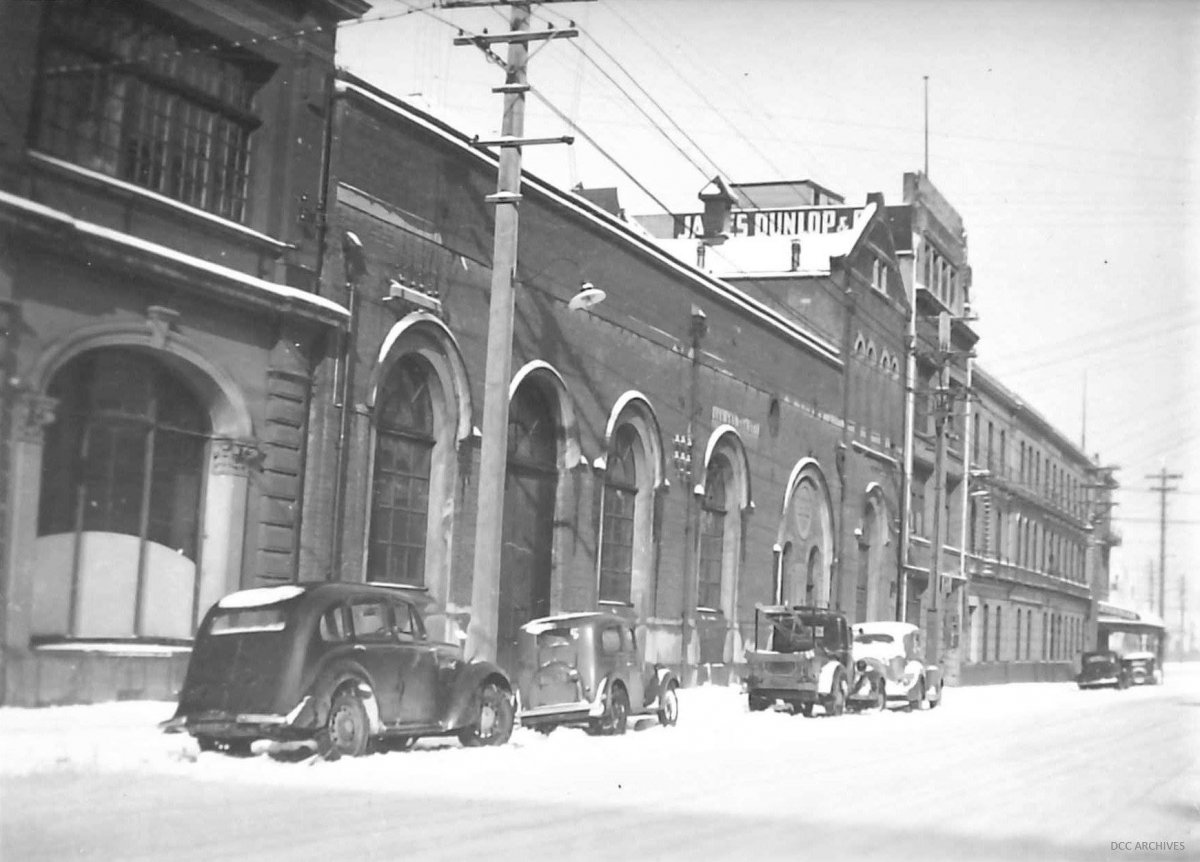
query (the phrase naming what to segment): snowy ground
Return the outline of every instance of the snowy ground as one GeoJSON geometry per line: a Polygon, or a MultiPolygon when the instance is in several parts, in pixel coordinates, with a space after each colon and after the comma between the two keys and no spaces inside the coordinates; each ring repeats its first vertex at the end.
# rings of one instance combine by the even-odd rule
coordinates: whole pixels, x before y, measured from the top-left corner
{"type": "Polygon", "coordinates": [[[302,814],[288,829],[317,830],[314,799],[347,799],[339,823],[363,809],[350,799],[395,800],[386,828],[401,831],[413,858],[455,858],[456,839],[469,848],[482,837],[459,825],[465,811],[479,811],[477,828],[508,835],[499,858],[519,858],[522,846],[574,848],[567,858],[598,856],[621,825],[658,834],[633,855],[663,858],[797,857],[819,847],[836,858],[874,855],[883,858],[1009,858],[1017,852],[1037,858],[1129,858],[1137,854],[1110,850],[1111,841],[1181,841],[1200,852],[1200,666],[1168,666],[1165,686],[1080,693],[1073,684],[1020,684],[947,690],[945,706],[934,710],[806,719],[782,713],[749,713],[737,689],[708,687],[681,691],[681,717],[677,728],[652,728],[617,738],[595,738],[564,728],[547,737],[519,729],[509,745],[494,749],[463,749],[453,740],[424,740],[415,749],[334,762],[284,763],[262,756],[240,759],[199,751],[189,736],[160,734],[153,726],[173,713],[173,704],[140,702],[34,710],[0,709],[0,847],[53,859],[55,849],[92,858],[310,858],[322,855],[320,830],[282,855],[198,851],[214,838],[211,822],[269,797],[278,810],[302,814]],[[150,823],[158,816],[142,806],[200,807],[210,828],[171,844],[177,825],[145,847],[124,844],[118,857],[83,853],[104,831],[63,820],[74,791],[82,818],[105,819],[104,810],[150,823]],[[222,787],[218,798],[203,788],[222,787]]]}

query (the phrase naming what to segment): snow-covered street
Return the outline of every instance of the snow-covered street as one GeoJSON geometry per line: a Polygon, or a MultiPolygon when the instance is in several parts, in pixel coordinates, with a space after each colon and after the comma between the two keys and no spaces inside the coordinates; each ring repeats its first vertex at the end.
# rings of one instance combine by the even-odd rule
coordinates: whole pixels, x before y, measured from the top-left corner
{"type": "Polygon", "coordinates": [[[0,797],[3,859],[326,859],[340,855],[369,859],[494,858],[825,858],[1068,859],[1192,857],[1200,848],[1200,666],[1168,666],[1165,686],[1080,693],[1073,684],[1020,684],[947,690],[946,705],[935,710],[807,719],[782,713],[749,713],[738,690],[709,687],[682,691],[680,725],[603,739],[564,728],[547,737],[522,729],[501,749],[462,749],[453,741],[425,740],[415,749],[334,762],[282,763],[265,756],[239,759],[198,751],[188,736],[159,734],[153,725],[173,712],[171,703],[129,703],[36,710],[0,709],[0,797]],[[1112,842],[1184,842],[1186,851],[1114,850],[1112,842]]]}

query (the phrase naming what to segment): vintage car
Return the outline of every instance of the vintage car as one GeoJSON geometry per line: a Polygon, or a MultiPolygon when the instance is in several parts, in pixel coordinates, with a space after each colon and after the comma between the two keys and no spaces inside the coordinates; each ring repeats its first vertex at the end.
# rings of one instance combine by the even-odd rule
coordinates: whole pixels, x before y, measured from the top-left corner
{"type": "Polygon", "coordinates": [[[1130,682],[1129,670],[1124,665],[1118,653],[1108,650],[1083,653],[1081,657],[1081,669],[1076,679],[1079,689],[1110,687],[1120,689],[1126,688],[1130,682]]]}
{"type": "Polygon", "coordinates": [[[915,624],[895,621],[873,621],[855,624],[854,628],[853,659],[860,674],[883,679],[886,702],[901,702],[912,708],[934,708],[941,704],[943,697],[943,674],[940,665],[926,661],[923,634],[915,624]]]}
{"type": "Polygon", "coordinates": [[[161,725],[167,732],[188,732],[202,749],[246,753],[255,738],[285,743],[311,739],[321,753],[331,756],[364,754],[373,742],[403,748],[422,736],[456,734],[464,745],[500,745],[508,740],[514,725],[514,702],[509,677],[494,663],[463,660],[460,645],[438,640],[456,626],[423,590],[379,584],[319,582],[250,589],[225,596],[210,609],[198,630],[175,716],[161,725]]]}
{"type": "Polygon", "coordinates": [[[1162,679],[1162,673],[1158,665],[1156,653],[1147,651],[1129,652],[1121,657],[1121,664],[1127,675],[1129,684],[1134,685],[1152,685],[1159,684],[1162,679]]]}
{"type": "Polygon", "coordinates": [[[811,716],[814,705],[820,705],[827,715],[843,714],[856,681],[850,659],[850,632],[845,616],[831,609],[796,605],[758,605],[755,614],[755,637],[753,647],[746,650],[747,666],[745,685],[750,711],[762,711],[780,702],[806,716],[811,716]]]}
{"type": "Polygon", "coordinates": [[[677,689],[680,683],[672,670],[644,660],[644,645],[638,638],[636,620],[619,611],[601,611],[550,616],[529,621],[520,629],[516,673],[519,710],[519,723],[546,733],[559,726],[579,726],[591,733],[624,734],[630,720],[642,716],[656,716],[659,723],[667,727],[676,724],[679,712],[677,689]]]}

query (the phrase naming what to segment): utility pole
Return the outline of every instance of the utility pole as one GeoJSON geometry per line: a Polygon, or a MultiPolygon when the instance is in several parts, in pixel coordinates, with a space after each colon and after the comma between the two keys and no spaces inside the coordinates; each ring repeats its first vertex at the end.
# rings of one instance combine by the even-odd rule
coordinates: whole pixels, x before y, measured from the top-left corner
{"type": "Polygon", "coordinates": [[[497,192],[485,199],[495,206],[494,236],[485,375],[476,536],[472,588],[472,611],[468,631],[468,655],[494,661],[497,653],[497,643],[504,498],[507,461],[508,391],[511,375],[514,304],[514,278],[516,267],[521,171],[521,146],[536,143],[570,143],[572,138],[524,139],[525,94],[530,88],[527,79],[528,46],[531,41],[572,37],[579,34],[573,27],[530,32],[530,2],[495,3],[488,0],[444,0],[444,8],[511,5],[510,33],[465,35],[454,38],[454,45],[474,45],[507,71],[505,83],[492,91],[504,95],[501,138],[476,143],[500,148],[497,192]],[[492,44],[507,43],[507,60],[502,60],[491,51],[492,44]]]}
{"type": "Polygon", "coordinates": [[[1160,494],[1160,540],[1158,598],[1158,616],[1165,622],[1165,594],[1166,572],[1165,567],[1166,545],[1166,520],[1167,494],[1178,490],[1177,486],[1169,486],[1167,481],[1182,479],[1182,474],[1176,473],[1168,473],[1165,466],[1156,474],[1149,474],[1145,478],[1151,480],[1158,480],[1159,484],[1149,489],[1160,494]]]}

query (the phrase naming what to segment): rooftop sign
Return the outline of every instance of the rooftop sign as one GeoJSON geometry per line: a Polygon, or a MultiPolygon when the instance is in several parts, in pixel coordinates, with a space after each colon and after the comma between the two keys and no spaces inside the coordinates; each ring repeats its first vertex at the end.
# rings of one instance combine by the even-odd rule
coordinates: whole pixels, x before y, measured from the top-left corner
{"type": "MultiPolygon", "coordinates": [[[[792,236],[815,233],[832,233],[854,229],[867,211],[867,207],[812,207],[766,210],[735,210],[731,215],[731,236],[792,236]]],[[[674,238],[697,238],[703,236],[704,230],[700,212],[674,215],[674,238]]]]}

